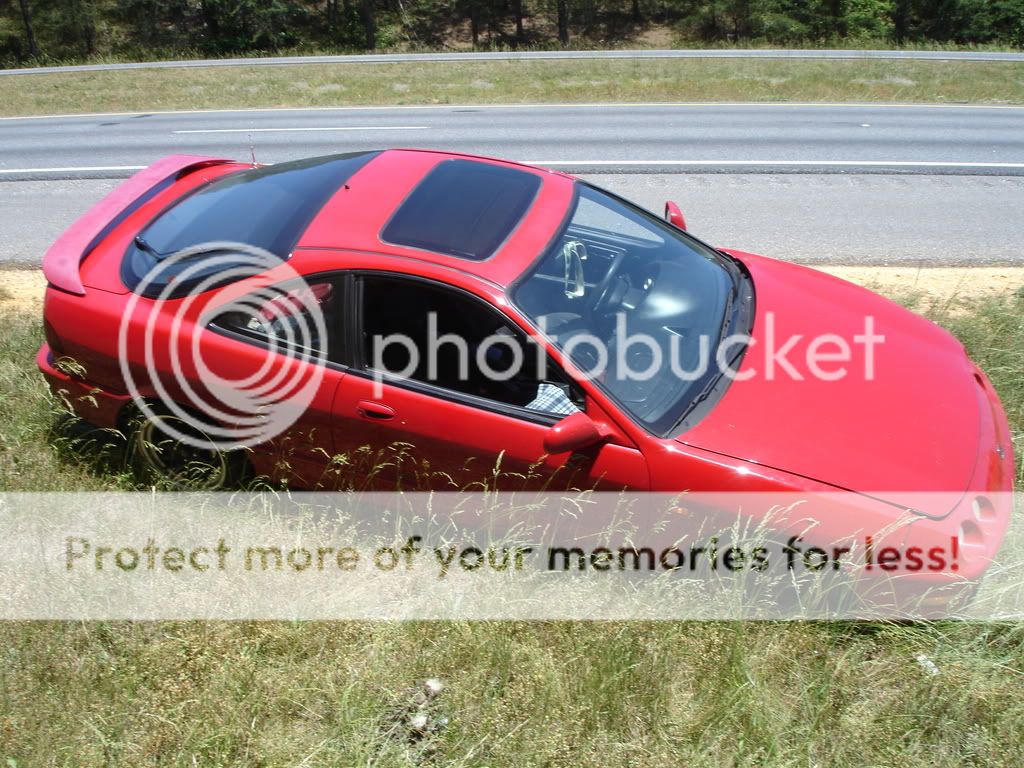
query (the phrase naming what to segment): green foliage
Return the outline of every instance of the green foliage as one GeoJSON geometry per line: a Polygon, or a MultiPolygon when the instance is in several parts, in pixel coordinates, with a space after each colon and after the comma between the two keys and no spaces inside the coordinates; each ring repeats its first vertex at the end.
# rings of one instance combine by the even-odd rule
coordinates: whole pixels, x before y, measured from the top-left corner
{"type": "Polygon", "coordinates": [[[1024,43],[1024,0],[909,0],[902,0],[909,8],[908,36],[915,41],[931,40],[960,43],[986,43],[1001,41],[1019,47],[1024,43]]]}
{"type": "Polygon", "coordinates": [[[1024,0],[457,0],[451,3],[440,0],[0,0],[0,62],[27,63],[110,57],[125,59],[270,53],[283,50],[318,50],[413,49],[551,47],[567,42],[581,47],[635,45],[641,34],[658,29],[674,29],[681,43],[804,46],[840,45],[931,44],[1024,46],[1024,0]]]}
{"type": "Polygon", "coordinates": [[[892,4],[889,0],[846,0],[845,5],[846,11],[844,16],[846,35],[851,39],[877,40],[891,37],[893,33],[893,25],[891,16],[892,4]]]}

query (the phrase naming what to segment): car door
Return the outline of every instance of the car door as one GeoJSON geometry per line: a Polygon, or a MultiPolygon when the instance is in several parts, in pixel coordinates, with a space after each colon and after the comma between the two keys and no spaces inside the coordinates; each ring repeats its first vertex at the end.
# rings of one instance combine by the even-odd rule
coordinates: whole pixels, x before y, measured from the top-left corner
{"type": "Polygon", "coordinates": [[[334,396],[339,383],[345,378],[346,368],[340,363],[344,356],[344,320],[350,295],[350,281],[345,275],[330,275],[263,288],[235,299],[220,309],[201,338],[201,357],[207,368],[205,377],[226,382],[236,382],[279,402],[267,407],[269,418],[280,418],[281,429],[274,429],[272,439],[252,447],[249,455],[256,473],[288,485],[307,488],[322,488],[334,447],[332,441],[334,396]],[[276,415],[268,412],[278,405],[282,408],[276,415]]]}
{"type": "Polygon", "coordinates": [[[649,488],[648,471],[642,454],[614,422],[591,400],[505,316],[481,298],[453,286],[419,278],[383,273],[361,273],[356,277],[352,369],[337,388],[333,407],[335,462],[339,482],[351,482],[364,489],[455,490],[477,488],[573,488],[612,490],[649,488]],[[576,453],[548,454],[543,443],[552,426],[576,410],[583,410],[607,435],[604,442],[576,453]],[[519,380],[487,380],[495,370],[506,376],[508,372],[478,349],[483,335],[501,337],[495,347],[523,345],[524,355],[542,361],[543,379],[536,369],[519,380]],[[461,369],[456,340],[460,333],[468,345],[467,366],[461,369]],[[433,322],[435,337],[447,337],[439,349],[430,349],[430,329],[433,322]],[[392,337],[393,349],[373,347],[374,341],[392,337]],[[408,357],[413,348],[420,354],[419,364],[410,366],[408,357]],[[490,360],[484,372],[475,361],[490,360]],[[431,321],[427,308],[442,316],[431,321]],[[409,343],[394,340],[403,335],[409,343]]]}

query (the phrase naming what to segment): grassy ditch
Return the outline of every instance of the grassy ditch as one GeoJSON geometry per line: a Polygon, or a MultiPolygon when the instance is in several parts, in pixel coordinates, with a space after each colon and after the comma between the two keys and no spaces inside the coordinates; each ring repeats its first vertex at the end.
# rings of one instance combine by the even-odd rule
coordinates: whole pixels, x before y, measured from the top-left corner
{"type": "MultiPolygon", "coordinates": [[[[60,765],[521,765],[626,766],[638,764],[799,765],[1013,766],[1024,763],[1024,625],[996,623],[798,623],[432,622],[424,623],[36,622],[0,624],[0,764],[11,766],[60,765]],[[446,688],[426,707],[433,722],[448,722],[423,736],[411,735],[404,718],[424,678],[440,678],[446,688]]],[[[52,428],[62,405],[48,394],[34,369],[33,356],[42,335],[37,313],[9,310],[0,317],[6,332],[0,338],[0,489],[11,491],[117,489],[131,487],[126,473],[83,456],[52,428]]],[[[993,379],[1011,419],[1019,457],[1024,442],[1024,296],[1004,295],[936,301],[922,295],[902,297],[949,328],[993,379]]]]}
{"type": "Polygon", "coordinates": [[[921,102],[1024,104],[1024,64],[1008,62],[698,60],[607,60],[442,62],[407,64],[333,64],[136,70],[0,77],[0,115],[8,116],[108,112],[147,112],[167,110],[439,104],[720,101],[921,102]]]}

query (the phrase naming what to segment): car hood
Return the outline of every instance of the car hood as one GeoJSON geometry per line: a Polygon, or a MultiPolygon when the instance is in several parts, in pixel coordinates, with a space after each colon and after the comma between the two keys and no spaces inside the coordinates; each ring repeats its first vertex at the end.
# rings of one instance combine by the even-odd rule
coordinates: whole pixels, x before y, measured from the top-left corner
{"type": "MultiPolygon", "coordinates": [[[[738,372],[754,371],[750,379],[733,381],[720,400],[699,423],[676,438],[682,443],[774,468],[848,490],[871,494],[896,504],[912,507],[916,493],[966,490],[975,467],[980,436],[979,400],[973,367],[959,342],[938,326],[869,291],[815,270],[742,253],[734,253],[750,270],[754,283],[756,310],[752,339],[738,372]],[[853,352],[849,363],[820,363],[826,373],[846,366],[847,376],[830,382],[813,375],[806,355],[812,338],[823,334],[835,334],[849,341],[853,352]],[[776,351],[792,336],[802,336],[786,355],[802,382],[775,365],[775,377],[767,376],[766,349],[773,329],[776,351]],[[866,346],[854,343],[855,335],[864,334],[866,318],[873,318],[875,332],[886,338],[874,347],[874,376],[868,380],[866,346]]],[[[935,510],[926,513],[943,516],[949,509],[935,510]]],[[[836,346],[824,345],[822,351],[835,352],[836,346]]]]}

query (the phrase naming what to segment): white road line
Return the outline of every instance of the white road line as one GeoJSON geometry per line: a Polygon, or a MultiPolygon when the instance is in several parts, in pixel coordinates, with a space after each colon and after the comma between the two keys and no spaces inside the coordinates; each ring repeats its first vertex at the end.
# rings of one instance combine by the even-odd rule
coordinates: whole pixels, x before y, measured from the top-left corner
{"type": "Polygon", "coordinates": [[[827,167],[906,167],[938,168],[985,168],[1024,169],[1024,163],[909,161],[832,160],[651,160],[530,160],[518,161],[528,165],[551,166],[682,166],[710,167],[724,166],[751,167],[755,166],[784,167],[788,166],[827,167]]]}
{"type": "Polygon", "coordinates": [[[17,174],[48,173],[96,172],[107,171],[135,171],[143,169],[148,166],[137,165],[135,166],[106,166],[72,167],[32,168],[10,169],[0,169],[0,174],[6,174],[10,175],[17,174]]]}
{"type": "Polygon", "coordinates": [[[343,127],[293,127],[271,128],[243,128],[221,129],[185,129],[171,131],[175,134],[215,134],[248,133],[302,132],[360,131],[390,131],[425,130],[429,126],[345,126],[343,127]]]}
{"type": "MultiPolygon", "coordinates": [[[[1024,169],[1024,163],[917,161],[854,160],[669,160],[662,159],[626,160],[523,160],[514,162],[545,167],[564,166],[583,167],[662,166],[685,167],[848,167],[909,168],[1024,169]]],[[[147,167],[142,165],[124,165],[120,166],[97,166],[0,169],[0,175],[121,171],[136,171],[147,167]]]]}
{"type": "Polygon", "coordinates": [[[343,106],[316,106],[302,107],[169,110],[38,115],[0,116],[0,121],[156,116],[171,115],[281,113],[306,112],[332,112],[438,110],[444,111],[477,110],[589,109],[662,108],[666,107],[707,108],[753,107],[774,109],[803,108],[907,109],[1006,110],[1024,111],[1024,105],[998,104],[891,103],[851,102],[702,102],[604,102],[600,103],[537,103],[385,105],[343,106]]]}

